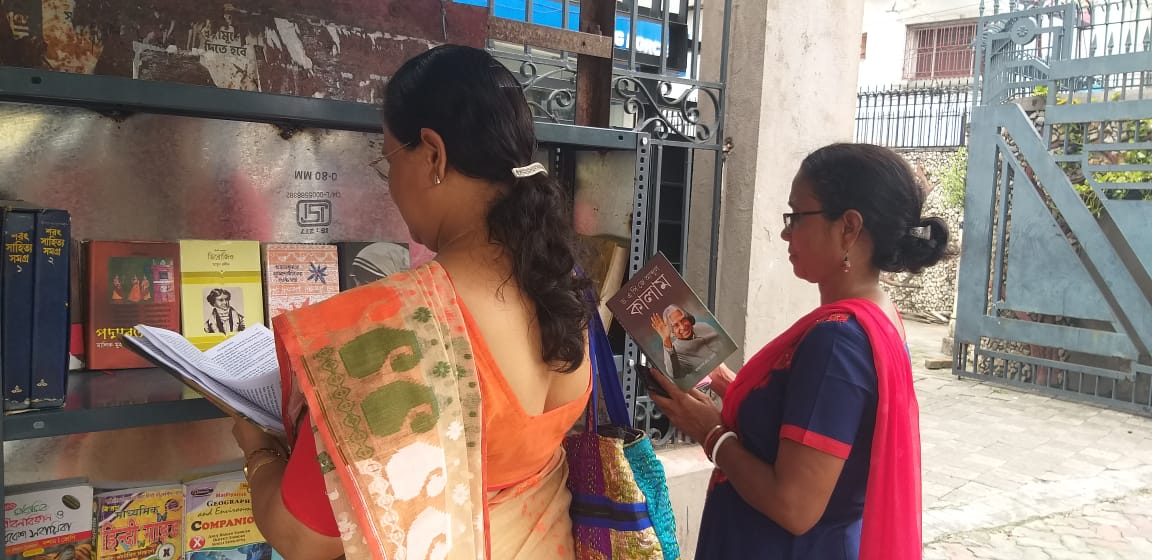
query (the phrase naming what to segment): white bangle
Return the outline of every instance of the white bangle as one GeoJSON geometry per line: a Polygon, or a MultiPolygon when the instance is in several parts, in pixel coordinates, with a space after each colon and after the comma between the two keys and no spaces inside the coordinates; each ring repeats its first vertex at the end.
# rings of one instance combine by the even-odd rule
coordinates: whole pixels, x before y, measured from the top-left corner
{"type": "Polygon", "coordinates": [[[717,463],[717,453],[722,444],[727,440],[731,438],[737,438],[737,433],[729,431],[720,435],[713,447],[710,457],[714,465],[719,466],[717,463]]]}

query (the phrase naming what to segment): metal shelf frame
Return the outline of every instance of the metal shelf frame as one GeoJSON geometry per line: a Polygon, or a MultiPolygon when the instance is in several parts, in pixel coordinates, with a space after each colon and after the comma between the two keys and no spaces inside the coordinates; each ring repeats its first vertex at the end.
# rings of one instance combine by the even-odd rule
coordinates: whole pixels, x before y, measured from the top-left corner
{"type": "Polygon", "coordinates": [[[205,398],[191,399],[88,409],[50,409],[30,411],[6,416],[3,420],[3,431],[4,441],[14,441],[101,431],[117,430],[163,424],[191,422],[225,417],[227,415],[205,398]]]}
{"type": "MultiPolygon", "coordinates": [[[[0,102],[9,102],[77,107],[103,112],[164,114],[200,118],[258,122],[296,128],[318,128],[375,133],[381,130],[380,108],[370,104],[252,92],[108,76],[84,75],[0,66],[0,102]]],[[[0,416],[0,435],[3,441],[10,441],[221,418],[227,416],[205,398],[97,408],[36,410],[0,416]]],[[[647,181],[650,134],[633,131],[536,122],[537,139],[541,145],[567,150],[621,150],[634,152],[636,156],[633,225],[630,243],[630,271],[634,273],[647,255],[646,234],[648,212],[647,181]]],[[[626,364],[621,374],[624,391],[634,409],[636,381],[635,371],[626,364]]],[[[638,348],[629,336],[625,353],[632,360],[638,359],[638,348]]],[[[0,482],[4,472],[0,466],[0,482]]]]}
{"type": "MultiPolygon", "coordinates": [[[[86,75],[0,66],[0,101],[80,107],[109,112],[140,112],[215,119],[260,122],[299,128],[318,128],[376,133],[381,131],[381,107],[372,104],[243,91],[156,81],[94,75],[86,75]]],[[[536,122],[536,133],[539,144],[570,146],[576,148],[612,150],[635,150],[643,134],[632,131],[536,122]]]]}

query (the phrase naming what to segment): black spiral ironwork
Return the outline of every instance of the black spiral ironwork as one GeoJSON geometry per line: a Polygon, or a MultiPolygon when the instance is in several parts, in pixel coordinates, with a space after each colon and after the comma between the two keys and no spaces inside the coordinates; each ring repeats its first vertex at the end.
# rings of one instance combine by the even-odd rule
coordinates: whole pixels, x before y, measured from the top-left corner
{"type": "Polygon", "coordinates": [[[676,140],[701,144],[710,144],[716,142],[715,131],[718,126],[718,116],[719,100],[717,91],[688,82],[678,82],[670,78],[654,76],[650,78],[623,75],[614,77],[612,87],[614,101],[622,102],[625,113],[635,117],[634,130],[650,133],[656,140],[676,140]],[[701,108],[702,101],[707,101],[712,118],[705,122],[701,108]],[[671,94],[676,83],[689,86],[678,95],[671,94]]]}
{"type": "MultiPolygon", "coordinates": [[[[619,104],[632,121],[631,129],[638,132],[649,132],[656,141],[677,141],[709,146],[718,142],[716,131],[719,125],[720,89],[692,81],[657,75],[629,74],[614,76],[611,91],[613,103],[619,104]]],[[[572,123],[576,99],[576,69],[572,59],[563,57],[549,58],[496,51],[493,55],[509,64],[527,97],[535,118],[557,123],[572,123]]]]}

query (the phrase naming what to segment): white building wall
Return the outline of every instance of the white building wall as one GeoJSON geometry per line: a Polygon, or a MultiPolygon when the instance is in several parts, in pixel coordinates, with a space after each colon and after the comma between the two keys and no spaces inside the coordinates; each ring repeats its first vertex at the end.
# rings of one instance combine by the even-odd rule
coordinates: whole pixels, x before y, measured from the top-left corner
{"type": "Polygon", "coordinates": [[[906,52],[907,30],[909,26],[978,18],[980,0],[864,0],[863,32],[867,33],[866,57],[859,64],[859,87],[870,87],[908,83],[903,78],[903,69],[906,52]]]}

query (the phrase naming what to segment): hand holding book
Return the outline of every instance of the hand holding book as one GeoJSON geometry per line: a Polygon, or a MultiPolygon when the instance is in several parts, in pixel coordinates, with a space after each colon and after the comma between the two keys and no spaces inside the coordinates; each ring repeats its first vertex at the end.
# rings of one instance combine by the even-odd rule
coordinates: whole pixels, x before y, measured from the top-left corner
{"type": "Polygon", "coordinates": [[[243,418],[255,424],[268,433],[282,436],[280,378],[272,332],[262,325],[253,325],[203,353],[177,332],[137,324],[136,329],[142,336],[123,336],[125,346],[166,370],[229,414],[243,418]]]}

